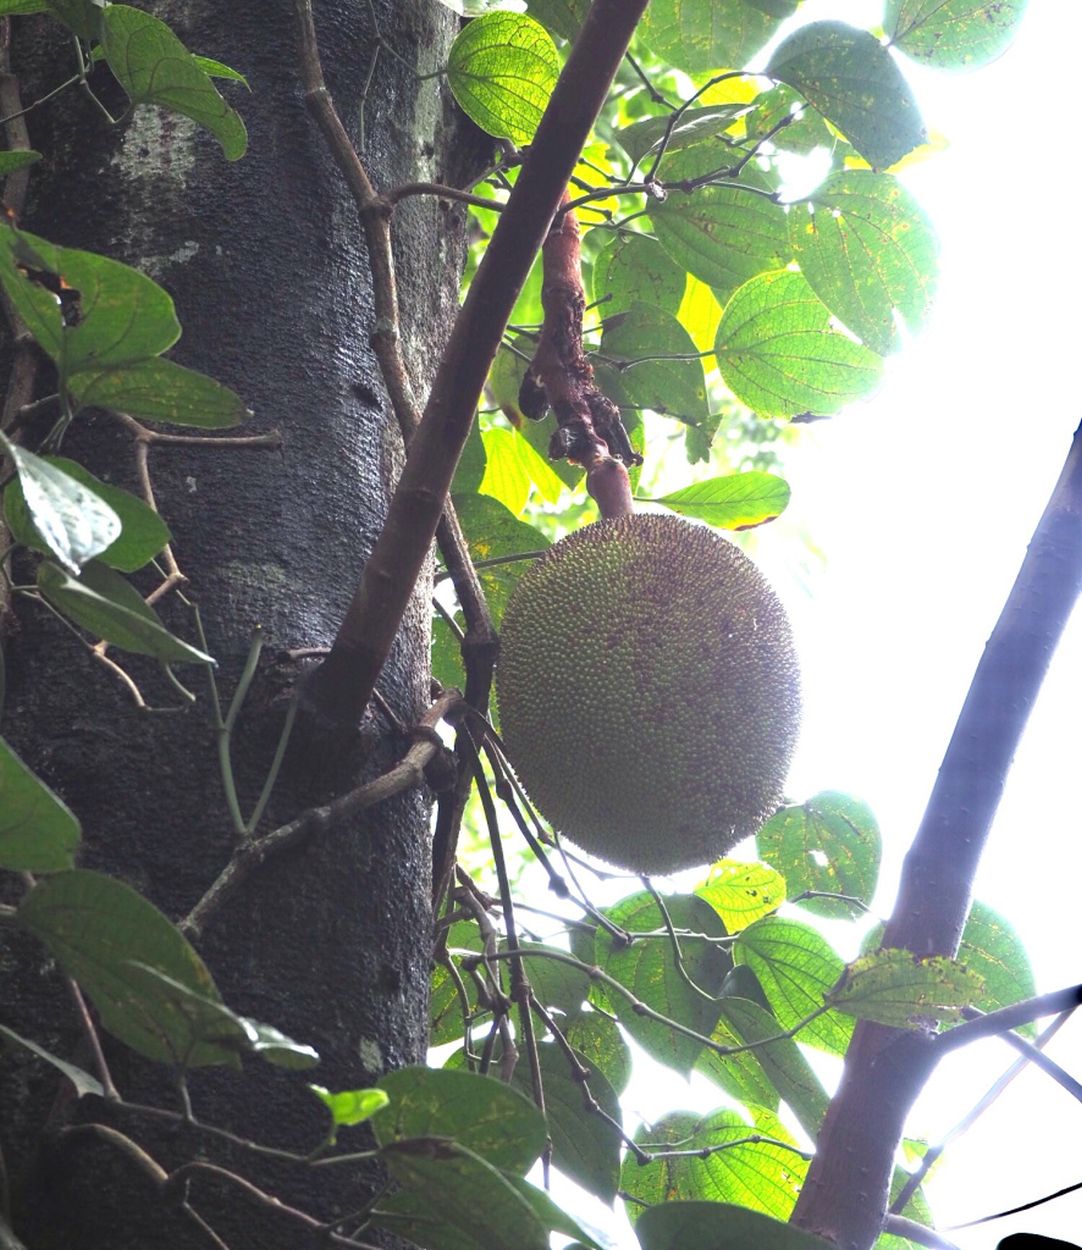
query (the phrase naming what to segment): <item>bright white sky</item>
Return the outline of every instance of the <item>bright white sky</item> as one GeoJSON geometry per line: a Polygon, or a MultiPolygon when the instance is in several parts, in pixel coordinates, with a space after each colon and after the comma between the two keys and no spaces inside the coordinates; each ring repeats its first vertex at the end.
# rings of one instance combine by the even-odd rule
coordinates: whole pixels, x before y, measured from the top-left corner
{"type": "MultiPolygon", "coordinates": [[[[1082,176],[1077,154],[1077,53],[1082,44],[1082,4],[1033,0],[1015,45],[997,63],[966,75],[911,72],[928,127],[945,135],[949,149],[906,174],[906,181],[928,211],[941,238],[941,285],[935,315],[918,340],[891,363],[887,381],[874,399],[806,432],[784,468],[793,489],[792,524],[806,528],[826,556],[822,567],[798,571],[811,594],[787,593],[806,666],[805,726],[789,789],[799,799],[827,787],[851,792],[871,804],[883,829],[886,859],[880,907],[888,910],[901,858],[917,824],[973,670],[1082,416],[1077,376],[1082,350],[1082,320],[1074,294],[1082,287],[1082,255],[1072,239],[1082,176]]],[[[1008,916],[1030,950],[1040,991],[1082,980],[1076,889],[1082,878],[1082,828],[1072,783],[1081,759],[1082,613],[1077,613],[1057,656],[1015,764],[977,883],[977,895],[1008,916]]],[[[1000,1210],[1082,1181],[1082,1107],[1038,1072],[1028,1072],[945,1156],[928,1190],[941,1228],[1000,1210]]],[[[1014,1055],[1004,1044],[991,1042],[964,1052],[942,1069],[913,1116],[912,1131],[934,1140],[960,1118],[1014,1055]]],[[[1082,1241],[1082,1191],[1018,1217],[951,1235],[964,1250],[990,1250],[1012,1230],[1082,1241]]],[[[783,590],[794,574],[782,565],[794,545],[765,532],[755,553],[783,590]]],[[[1082,1077],[1082,1021],[1073,1020],[1048,1051],[1082,1077]]],[[[808,0],[799,19],[839,15],[838,0],[808,0]]],[[[852,21],[873,23],[881,5],[854,0],[852,21]]]]}

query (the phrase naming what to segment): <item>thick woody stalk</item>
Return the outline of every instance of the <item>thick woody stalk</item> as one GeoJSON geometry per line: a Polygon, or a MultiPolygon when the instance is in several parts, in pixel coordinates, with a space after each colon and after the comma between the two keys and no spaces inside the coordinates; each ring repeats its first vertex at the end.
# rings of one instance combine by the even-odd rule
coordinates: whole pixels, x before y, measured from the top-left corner
{"type": "MultiPolygon", "coordinates": [[[[972,881],[1021,735],[1057,644],[1082,587],[1082,431],[1080,427],[1001,614],[978,665],[917,834],[906,858],[899,894],[882,945],[905,948],[919,955],[955,955],[968,911],[972,881]]],[[[925,1034],[861,1022],[847,1054],[844,1078],[823,1122],[814,1159],[793,1216],[793,1223],[833,1241],[842,1250],[868,1250],[881,1230],[897,1146],[908,1112],[942,1051],[925,1034]]]]}
{"type": "Polygon", "coordinates": [[[549,228],[566,185],[648,0],[594,0],[551,98],[514,189],[452,331],[383,528],[328,657],[312,679],[309,696],[316,709],[337,722],[356,723],[366,707],[431,544],[458,458],[465,443],[487,373],[521,286],[549,228]]]}

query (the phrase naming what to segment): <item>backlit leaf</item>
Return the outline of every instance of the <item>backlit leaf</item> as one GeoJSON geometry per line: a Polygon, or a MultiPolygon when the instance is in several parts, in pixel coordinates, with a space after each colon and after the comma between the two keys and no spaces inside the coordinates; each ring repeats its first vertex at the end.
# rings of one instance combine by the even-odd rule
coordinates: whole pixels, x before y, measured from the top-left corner
{"type": "Polygon", "coordinates": [[[727,67],[741,68],[770,40],[779,23],[777,17],[742,0],[652,0],[640,24],[639,35],[660,58],[683,70],[706,73],[727,67]]]}
{"type": "Polygon", "coordinates": [[[559,73],[559,56],[549,33],[535,19],[515,13],[494,12],[473,20],[463,29],[452,46],[447,67],[448,81],[459,105],[486,132],[522,145],[532,139],[559,73]]]}
{"type": "Polygon", "coordinates": [[[862,957],[847,966],[842,980],[827,996],[837,1009],[855,1017],[897,1027],[925,1028],[936,1022],[954,1023],[960,1019],[962,1008],[974,1004],[983,989],[983,977],[960,962],[940,956],[919,957],[905,950],[890,947],[862,957]]]}
{"type": "Polygon", "coordinates": [[[646,235],[635,233],[615,234],[595,259],[592,274],[594,300],[600,302],[598,313],[605,319],[638,303],[643,303],[673,314],[677,312],[682,300],[686,283],[686,274],[655,240],[646,235]]]}
{"type": "Polygon", "coordinates": [[[692,484],[651,501],[662,504],[679,514],[705,521],[717,527],[732,530],[744,530],[775,519],[788,505],[790,494],[788,483],[778,476],[758,470],[750,470],[692,484]]]}
{"type": "MultiPolygon", "coordinates": [[[[957,959],[983,978],[983,989],[973,1002],[974,1006],[986,1013],[1032,997],[1036,992],[1033,970],[1028,954],[1018,934],[1004,917],[988,905],[978,900],[974,902],[964,929],[957,959]]],[[[1030,1038],[1036,1034],[1036,1026],[1031,1023],[1020,1027],[1019,1031],[1030,1038]]]]}
{"type": "Polygon", "coordinates": [[[841,131],[857,151],[875,168],[887,168],[925,141],[926,133],[914,96],[888,50],[867,31],[836,21],[819,21],[799,28],[774,51],[765,73],[791,86],[841,131]]]}
{"type": "MultiPolygon", "coordinates": [[[[733,949],[734,959],[754,972],[781,1027],[787,1029],[795,1027],[823,1006],[826,996],[835,986],[844,969],[844,963],[817,931],[799,922],[770,915],[740,932],[733,949]]],[[[835,1054],[845,1054],[854,1021],[831,1010],[813,1019],[799,1031],[799,1040],[835,1054]]]]}
{"type": "Polygon", "coordinates": [[[702,362],[691,338],[673,315],[648,304],[639,303],[605,321],[599,356],[618,371],[625,394],[633,404],[672,416],[693,426],[705,422],[709,413],[702,362]]]}
{"type": "Polygon", "coordinates": [[[801,273],[780,270],[751,279],[735,293],[723,313],[715,346],[721,376],[734,395],[762,416],[791,416],[807,412],[819,415],[835,413],[850,402],[873,390],[882,371],[882,358],[832,325],[830,313],[801,273]]]}
{"type": "Polygon", "coordinates": [[[822,792],[801,804],[781,808],[758,832],[756,842],[759,855],[785,878],[790,901],[807,892],[841,895],[856,902],[839,899],[809,899],[800,901],[808,910],[824,916],[851,917],[869,906],[877,884],[881,855],[881,837],[875,817],[866,804],[850,796],[834,792],[822,792]]]}
{"type": "Polygon", "coordinates": [[[755,921],[775,911],[785,900],[785,881],[778,872],[764,864],[727,859],[719,861],[711,867],[707,881],[694,892],[709,903],[722,919],[728,933],[737,933],[755,921]]]}
{"type": "Polygon", "coordinates": [[[771,199],[742,187],[729,185],[707,185],[688,193],[672,190],[665,202],[650,204],[649,214],[659,241],[677,263],[716,290],[719,299],[725,300],[735,289],[753,277],[786,264],[791,256],[785,210],[771,199]]]}
{"type": "Polygon", "coordinates": [[[1027,0],[887,0],[883,25],[893,45],[916,60],[940,68],[973,68],[998,58],[1011,42],[1027,6],[1027,0]]]}
{"type": "Polygon", "coordinates": [[[937,265],[937,243],[929,221],[909,192],[893,176],[861,170],[835,174],[803,204],[793,205],[789,215],[790,237],[795,257],[813,290],[832,312],[873,350],[884,354],[898,346],[897,312],[912,332],[918,329],[929,311],[934,295],[937,265]]]}

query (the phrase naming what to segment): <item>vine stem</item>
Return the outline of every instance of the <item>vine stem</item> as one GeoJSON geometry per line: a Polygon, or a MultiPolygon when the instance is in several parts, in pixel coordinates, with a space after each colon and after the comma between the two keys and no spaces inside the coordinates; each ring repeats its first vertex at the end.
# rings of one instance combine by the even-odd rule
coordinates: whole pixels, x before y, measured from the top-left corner
{"type": "Polygon", "coordinates": [[[308,697],[333,722],[357,723],[369,700],[432,542],[457,462],[468,435],[486,377],[517,296],[554,217],[574,165],[605,100],[608,89],[646,5],[646,0],[594,0],[555,88],[516,183],[453,328],[383,527],[329,654],[312,681],[308,697]]]}
{"type": "MultiPolygon", "coordinates": [[[[1068,455],[1000,616],[978,664],[917,833],[906,857],[898,896],[882,945],[903,948],[920,955],[955,955],[967,914],[973,880],[1015,751],[1055,650],[1082,587],[1082,426],[1075,433],[1068,455]]],[[[880,1234],[888,1204],[894,1153],[910,1108],[939,1056],[934,1038],[862,1021],[854,1032],[840,1088],[831,1103],[819,1135],[818,1148],[791,1220],[801,1228],[832,1240],[841,1250],[867,1250],[880,1234]],[[861,1161],[861,1184],[853,1185],[853,1160],[861,1161]]]]}

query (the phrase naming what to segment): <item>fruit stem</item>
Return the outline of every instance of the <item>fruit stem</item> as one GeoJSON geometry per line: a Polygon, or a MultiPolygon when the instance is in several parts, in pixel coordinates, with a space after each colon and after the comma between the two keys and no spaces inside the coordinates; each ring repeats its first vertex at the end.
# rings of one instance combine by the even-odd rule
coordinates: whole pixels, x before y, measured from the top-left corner
{"type": "MultiPolygon", "coordinates": [[[[551,406],[559,426],[550,443],[549,454],[552,459],[567,458],[583,465],[592,479],[601,461],[638,465],[643,459],[631,448],[618,405],[601,392],[594,379],[593,367],[583,347],[582,328],[585,300],[582,280],[579,226],[565,190],[561,211],[557,213],[542,249],[543,265],[542,301],[544,320],[536,352],[523,378],[518,403],[525,416],[539,420],[551,406]]],[[[607,506],[618,510],[612,515],[626,515],[630,509],[630,490],[626,484],[614,494],[609,482],[620,475],[607,467],[599,474],[597,490],[591,483],[588,487],[608,517],[607,506]]]]}
{"type": "Polygon", "coordinates": [[[603,519],[618,519],[633,515],[634,509],[633,498],[627,469],[622,462],[609,455],[603,455],[596,458],[588,468],[587,481],[587,490],[597,503],[603,519]]]}

